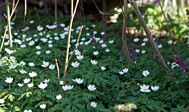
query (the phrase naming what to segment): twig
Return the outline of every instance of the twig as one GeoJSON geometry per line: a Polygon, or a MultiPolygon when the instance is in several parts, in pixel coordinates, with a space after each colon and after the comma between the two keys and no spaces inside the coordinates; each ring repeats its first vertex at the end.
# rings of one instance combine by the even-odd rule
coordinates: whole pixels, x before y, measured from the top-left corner
{"type": "MultiPolygon", "coordinates": [[[[60,72],[58,62],[56,58],[55,60],[57,69],[58,75],[57,73],[58,77],[59,91],[61,89],[60,82],[60,72]]],[[[64,89],[63,92],[65,95],[64,89]]]]}
{"type": "MultiPolygon", "coordinates": [[[[1,43],[0,52],[1,53],[3,47],[6,34],[6,33],[8,29],[8,24],[5,29],[3,39],[1,43]]],[[[14,4],[14,8],[12,10],[10,18],[11,19],[15,11],[17,6],[18,6],[19,0],[18,0],[16,4],[15,6],[14,4]]]]}
{"type": "Polygon", "coordinates": [[[14,9],[15,1],[16,0],[13,0],[12,7],[12,11],[14,9]]]}
{"type": "MultiPolygon", "coordinates": [[[[76,1],[75,9],[73,12],[73,0],[71,0],[71,18],[69,27],[68,36],[67,45],[66,56],[65,61],[64,74],[63,78],[64,84],[63,84],[65,87],[66,83],[66,75],[69,62],[69,48],[70,44],[71,32],[73,22],[76,11],[78,6],[79,0],[76,1]]],[[[64,96],[65,98],[65,95],[64,96]]]]}
{"type": "Polygon", "coordinates": [[[166,64],[164,59],[157,47],[154,41],[148,28],[143,18],[142,17],[142,16],[135,2],[135,0],[132,0],[132,5],[135,11],[137,16],[138,16],[139,20],[145,31],[149,41],[154,51],[155,51],[157,56],[158,56],[159,60],[162,65],[162,66],[167,74],[169,74],[170,71],[167,65],[166,64]]]}
{"type": "Polygon", "coordinates": [[[124,53],[128,62],[132,61],[130,59],[128,47],[126,39],[125,40],[126,34],[126,28],[127,30],[126,26],[127,27],[126,21],[127,17],[127,3],[128,5],[127,0],[124,0],[124,13],[123,11],[124,15],[123,13],[123,19],[122,32],[122,44],[124,53]]]}
{"type": "Polygon", "coordinates": [[[93,1],[93,2],[96,8],[99,12],[101,15],[107,15],[112,16],[110,15],[119,14],[117,13],[105,13],[101,11],[94,0],[93,1]]]}
{"type": "Polygon", "coordinates": [[[27,0],[25,0],[24,4],[25,8],[24,13],[24,28],[26,24],[26,20],[27,10],[27,0]]]}
{"type": "Polygon", "coordinates": [[[57,0],[55,0],[55,5],[54,3],[55,7],[55,24],[57,25],[58,24],[57,21],[57,0]]]}
{"type": "Polygon", "coordinates": [[[9,1],[7,0],[5,2],[6,4],[7,16],[8,30],[9,38],[9,42],[10,46],[9,44],[10,48],[12,48],[12,39],[11,26],[10,22],[11,18],[10,19],[10,14],[9,1]]]}
{"type": "Polygon", "coordinates": [[[68,64],[69,63],[75,51],[78,47],[81,34],[81,33],[83,29],[83,24],[80,29],[80,30],[77,41],[75,45],[76,45],[73,51],[73,52],[69,58],[68,64]]]}
{"type": "Polygon", "coordinates": [[[5,29],[3,38],[1,43],[0,52],[1,53],[4,43],[5,37],[6,37],[6,33],[8,29],[8,27],[5,28],[5,29]]]}

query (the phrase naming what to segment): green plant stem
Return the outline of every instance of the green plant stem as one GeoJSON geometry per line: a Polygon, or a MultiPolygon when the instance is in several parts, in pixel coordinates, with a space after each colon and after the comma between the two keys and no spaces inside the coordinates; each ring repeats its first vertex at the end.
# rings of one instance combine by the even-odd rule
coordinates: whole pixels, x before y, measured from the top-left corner
{"type": "Polygon", "coordinates": [[[34,78],[32,76],[32,83],[34,83],[34,78]]]}
{"type": "Polygon", "coordinates": [[[9,88],[11,91],[11,83],[9,83],[9,88]]]}

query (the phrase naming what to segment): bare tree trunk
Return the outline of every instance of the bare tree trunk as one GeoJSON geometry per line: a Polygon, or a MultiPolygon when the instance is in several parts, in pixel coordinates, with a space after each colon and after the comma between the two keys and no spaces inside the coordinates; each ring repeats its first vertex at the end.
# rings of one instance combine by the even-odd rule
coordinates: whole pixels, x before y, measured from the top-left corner
{"type": "Polygon", "coordinates": [[[157,47],[154,41],[148,28],[143,18],[142,17],[142,16],[135,2],[135,0],[132,0],[132,5],[139,19],[141,24],[143,27],[145,31],[149,41],[153,49],[156,53],[157,57],[158,55],[159,60],[162,65],[162,66],[167,74],[169,74],[169,72],[170,72],[168,67],[165,62],[165,61],[157,47]]]}
{"type": "Polygon", "coordinates": [[[127,15],[127,3],[128,5],[127,0],[124,0],[124,9],[123,20],[122,33],[122,44],[124,53],[128,62],[132,61],[130,59],[128,47],[126,39],[125,40],[126,35],[126,31],[127,27],[126,29],[127,25],[126,23],[127,15]]]}

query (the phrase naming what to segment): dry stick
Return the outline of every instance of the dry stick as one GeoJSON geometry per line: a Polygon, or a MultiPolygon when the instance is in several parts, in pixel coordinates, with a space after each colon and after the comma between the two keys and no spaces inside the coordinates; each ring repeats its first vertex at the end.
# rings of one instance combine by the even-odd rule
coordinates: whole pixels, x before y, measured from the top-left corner
{"type": "Polygon", "coordinates": [[[3,41],[2,39],[0,50],[0,54],[1,52],[3,47],[6,34],[7,30],[8,30],[8,26],[7,26],[4,32],[3,41]]]}
{"type": "Polygon", "coordinates": [[[27,0],[25,0],[25,4],[24,17],[24,28],[26,24],[26,20],[27,10],[27,0]]]}
{"type": "Polygon", "coordinates": [[[138,17],[141,24],[144,29],[150,43],[153,49],[156,53],[157,57],[158,55],[159,60],[163,67],[166,73],[169,74],[170,71],[165,62],[165,61],[157,47],[154,41],[148,28],[143,18],[142,17],[142,16],[134,0],[132,0],[132,5],[136,13],[136,14],[138,17]]]}
{"type": "Polygon", "coordinates": [[[172,40],[173,40],[173,39],[170,29],[169,24],[169,20],[166,18],[165,13],[159,0],[158,1],[159,4],[164,17],[167,23],[169,35],[172,40]]]}
{"type": "Polygon", "coordinates": [[[11,29],[10,18],[11,20],[10,15],[9,2],[8,0],[5,1],[6,3],[7,17],[8,28],[9,38],[9,42],[10,46],[9,44],[10,48],[12,48],[12,36],[11,29]]]}
{"type": "Polygon", "coordinates": [[[69,63],[75,51],[78,47],[81,34],[83,29],[83,24],[81,28],[80,29],[80,30],[76,44],[75,48],[74,48],[73,52],[70,57],[68,63],[69,63]]]}
{"type": "MultiPolygon", "coordinates": [[[[70,44],[71,32],[73,21],[76,11],[78,6],[79,0],[76,1],[75,9],[73,13],[73,0],[71,0],[71,15],[72,13],[69,27],[68,36],[67,44],[66,57],[65,61],[64,74],[63,78],[64,84],[65,87],[66,83],[66,75],[69,61],[69,48],[70,44]]],[[[65,93],[63,90],[63,92],[65,98],[65,93]]]]}
{"type": "Polygon", "coordinates": [[[55,24],[57,25],[58,24],[57,21],[57,0],[55,0],[55,5],[54,3],[55,7],[55,24]]]}
{"type": "MultiPolygon", "coordinates": [[[[57,69],[58,75],[58,79],[59,89],[59,91],[61,87],[60,84],[60,72],[57,59],[55,59],[57,69]]],[[[64,90],[63,89],[63,91],[64,91],[64,90]]]]}
{"type": "Polygon", "coordinates": [[[12,11],[14,9],[15,1],[16,0],[13,0],[12,7],[12,11]]]}
{"type": "MultiPolygon", "coordinates": [[[[3,39],[1,43],[0,52],[1,53],[3,47],[6,34],[6,33],[8,29],[8,24],[5,29],[3,39]]],[[[11,19],[14,13],[19,2],[19,0],[18,0],[16,4],[15,6],[14,4],[14,8],[12,10],[10,18],[11,19]]]]}
{"type": "Polygon", "coordinates": [[[117,13],[105,13],[100,10],[95,1],[96,0],[93,0],[93,2],[96,8],[99,12],[101,15],[107,15],[112,16],[110,15],[119,14],[117,13]]]}
{"type": "Polygon", "coordinates": [[[124,9],[123,20],[122,33],[122,40],[123,50],[127,60],[128,62],[132,61],[130,59],[128,47],[126,39],[125,40],[126,34],[126,28],[127,30],[126,26],[127,27],[126,21],[127,17],[127,3],[128,5],[127,0],[124,0],[124,9]]]}

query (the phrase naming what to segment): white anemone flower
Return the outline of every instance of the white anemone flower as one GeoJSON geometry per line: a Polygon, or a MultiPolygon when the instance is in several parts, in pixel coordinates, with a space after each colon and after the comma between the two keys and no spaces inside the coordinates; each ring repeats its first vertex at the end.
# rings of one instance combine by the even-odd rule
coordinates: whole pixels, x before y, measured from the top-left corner
{"type": "Polygon", "coordinates": [[[32,112],[32,110],[24,110],[24,112],[32,112]]]}
{"type": "Polygon", "coordinates": [[[46,54],[50,54],[51,52],[52,51],[48,50],[47,49],[46,54]]]}
{"type": "Polygon", "coordinates": [[[145,46],[146,44],[144,41],[141,45],[141,46],[145,46]]]}
{"type": "Polygon", "coordinates": [[[142,84],[144,85],[140,85],[140,91],[143,92],[147,92],[145,93],[152,91],[150,90],[149,89],[149,85],[142,84]]]}
{"type": "Polygon", "coordinates": [[[97,103],[93,101],[90,103],[91,107],[96,108],[97,107],[97,103]]]}
{"type": "Polygon", "coordinates": [[[56,99],[59,100],[62,98],[62,95],[60,94],[56,96],[56,99]]]}
{"type": "Polygon", "coordinates": [[[93,85],[89,84],[88,86],[88,90],[91,91],[95,91],[96,89],[95,85],[93,85]]]}
{"type": "Polygon", "coordinates": [[[5,101],[2,97],[0,100],[0,104],[3,104],[5,101]]]}
{"type": "Polygon", "coordinates": [[[36,54],[39,55],[41,54],[41,51],[36,51],[36,54]]]}
{"type": "Polygon", "coordinates": [[[153,91],[157,91],[159,88],[159,86],[151,86],[151,88],[153,91]]]}
{"type": "Polygon", "coordinates": [[[65,83],[62,81],[60,81],[59,84],[62,85],[65,83]]]}
{"type": "Polygon", "coordinates": [[[102,44],[101,47],[103,48],[108,46],[106,44],[102,44]]]}
{"type": "Polygon", "coordinates": [[[30,72],[29,75],[31,77],[36,77],[37,75],[37,73],[35,72],[30,72]]]}
{"type": "Polygon", "coordinates": [[[48,67],[49,63],[50,62],[47,62],[43,61],[43,64],[40,66],[44,67],[48,67]]]}
{"type": "Polygon", "coordinates": [[[147,70],[144,70],[142,74],[144,75],[142,76],[146,76],[145,77],[149,75],[151,73],[147,70]]]}
{"type": "Polygon", "coordinates": [[[163,47],[162,44],[160,44],[156,47],[161,48],[163,47]]]}
{"type": "Polygon", "coordinates": [[[123,71],[119,71],[119,74],[122,75],[125,73],[123,71]]]}
{"type": "Polygon", "coordinates": [[[132,41],[137,42],[139,41],[139,38],[136,38],[132,41]]]}
{"type": "Polygon", "coordinates": [[[26,78],[22,81],[24,81],[24,83],[29,83],[30,82],[30,78],[26,78]]]}
{"type": "Polygon", "coordinates": [[[75,78],[77,79],[73,79],[73,81],[79,84],[82,84],[83,83],[83,79],[79,78],[75,78]]]}
{"type": "Polygon", "coordinates": [[[46,104],[41,104],[40,107],[41,109],[45,109],[46,108],[46,104]]]}
{"type": "Polygon", "coordinates": [[[110,40],[109,43],[112,44],[114,43],[114,40],[110,40]]]}
{"type": "Polygon", "coordinates": [[[50,66],[49,64],[49,69],[54,70],[55,69],[55,65],[51,64],[50,66]]]}
{"type": "Polygon", "coordinates": [[[83,59],[83,55],[78,55],[77,58],[78,60],[82,60],[83,59]]]}
{"type": "Polygon", "coordinates": [[[40,46],[36,46],[36,49],[40,50],[42,48],[40,46]]]}
{"type": "Polygon", "coordinates": [[[47,87],[47,83],[44,83],[42,82],[37,86],[41,89],[45,89],[47,87]]]}
{"type": "Polygon", "coordinates": [[[172,39],[171,41],[170,39],[168,42],[169,45],[173,43],[172,39]]]}
{"type": "Polygon", "coordinates": [[[5,81],[5,82],[10,84],[11,83],[13,82],[13,78],[11,77],[7,77],[5,81]]]}
{"type": "Polygon", "coordinates": [[[20,64],[24,66],[26,63],[23,61],[21,61],[20,64]]]}
{"type": "Polygon", "coordinates": [[[101,70],[103,71],[107,69],[106,68],[105,66],[101,66],[101,70]]]}
{"type": "Polygon", "coordinates": [[[144,54],[146,53],[146,50],[142,50],[141,53],[144,54]]]}
{"type": "Polygon", "coordinates": [[[76,61],[77,62],[72,62],[71,66],[72,65],[75,69],[76,68],[81,64],[79,63],[76,61]]]}
{"type": "Polygon", "coordinates": [[[27,64],[29,64],[29,66],[34,66],[36,65],[32,62],[31,62],[27,64]]]}
{"type": "Polygon", "coordinates": [[[63,90],[65,91],[73,89],[74,86],[72,85],[64,85],[66,86],[62,86],[63,90]]]}
{"type": "Polygon", "coordinates": [[[129,69],[128,68],[124,68],[123,71],[125,73],[127,73],[129,69]]]}
{"type": "Polygon", "coordinates": [[[135,52],[138,53],[141,51],[138,49],[136,49],[135,52]]]}
{"type": "Polygon", "coordinates": [[[95,65],[98,63],[96,60],[91,60],[91,62],[94,66],[95,65]]]}
{"type": "Polygon", "coordinates": [[[28,45],[31,46],[33,46],[35,43],[35,41],[31,40],[33,41],[30,41],[28,45]]]}
{"type": "Polygon", "coordinates": [[[94,51],[93,53],[96,57],[99,53],[98,51],[94,51]]]}
{"type": "Polygon", "coordinates": [[[46,79],[42,82],[47,83],[51,80],[50,79],[46,79]]]}
{"type": "Polygon", "coordinates": [[[33,83],[29,83],[28,85],[27,83],[28,88],[30,88],[34,86],[34,84],[33,83]]]}
{"type": "Polygon", "coordinates": [[[109,53],[110,51],[111,50],[107,48],[105,51],[105,52],[109,53]]]}
{"type": "Polygon", "coordinates": [[[20,87],[23,87],[24,84],[22,83],[18,83],[19,88],[20,87]]]}

